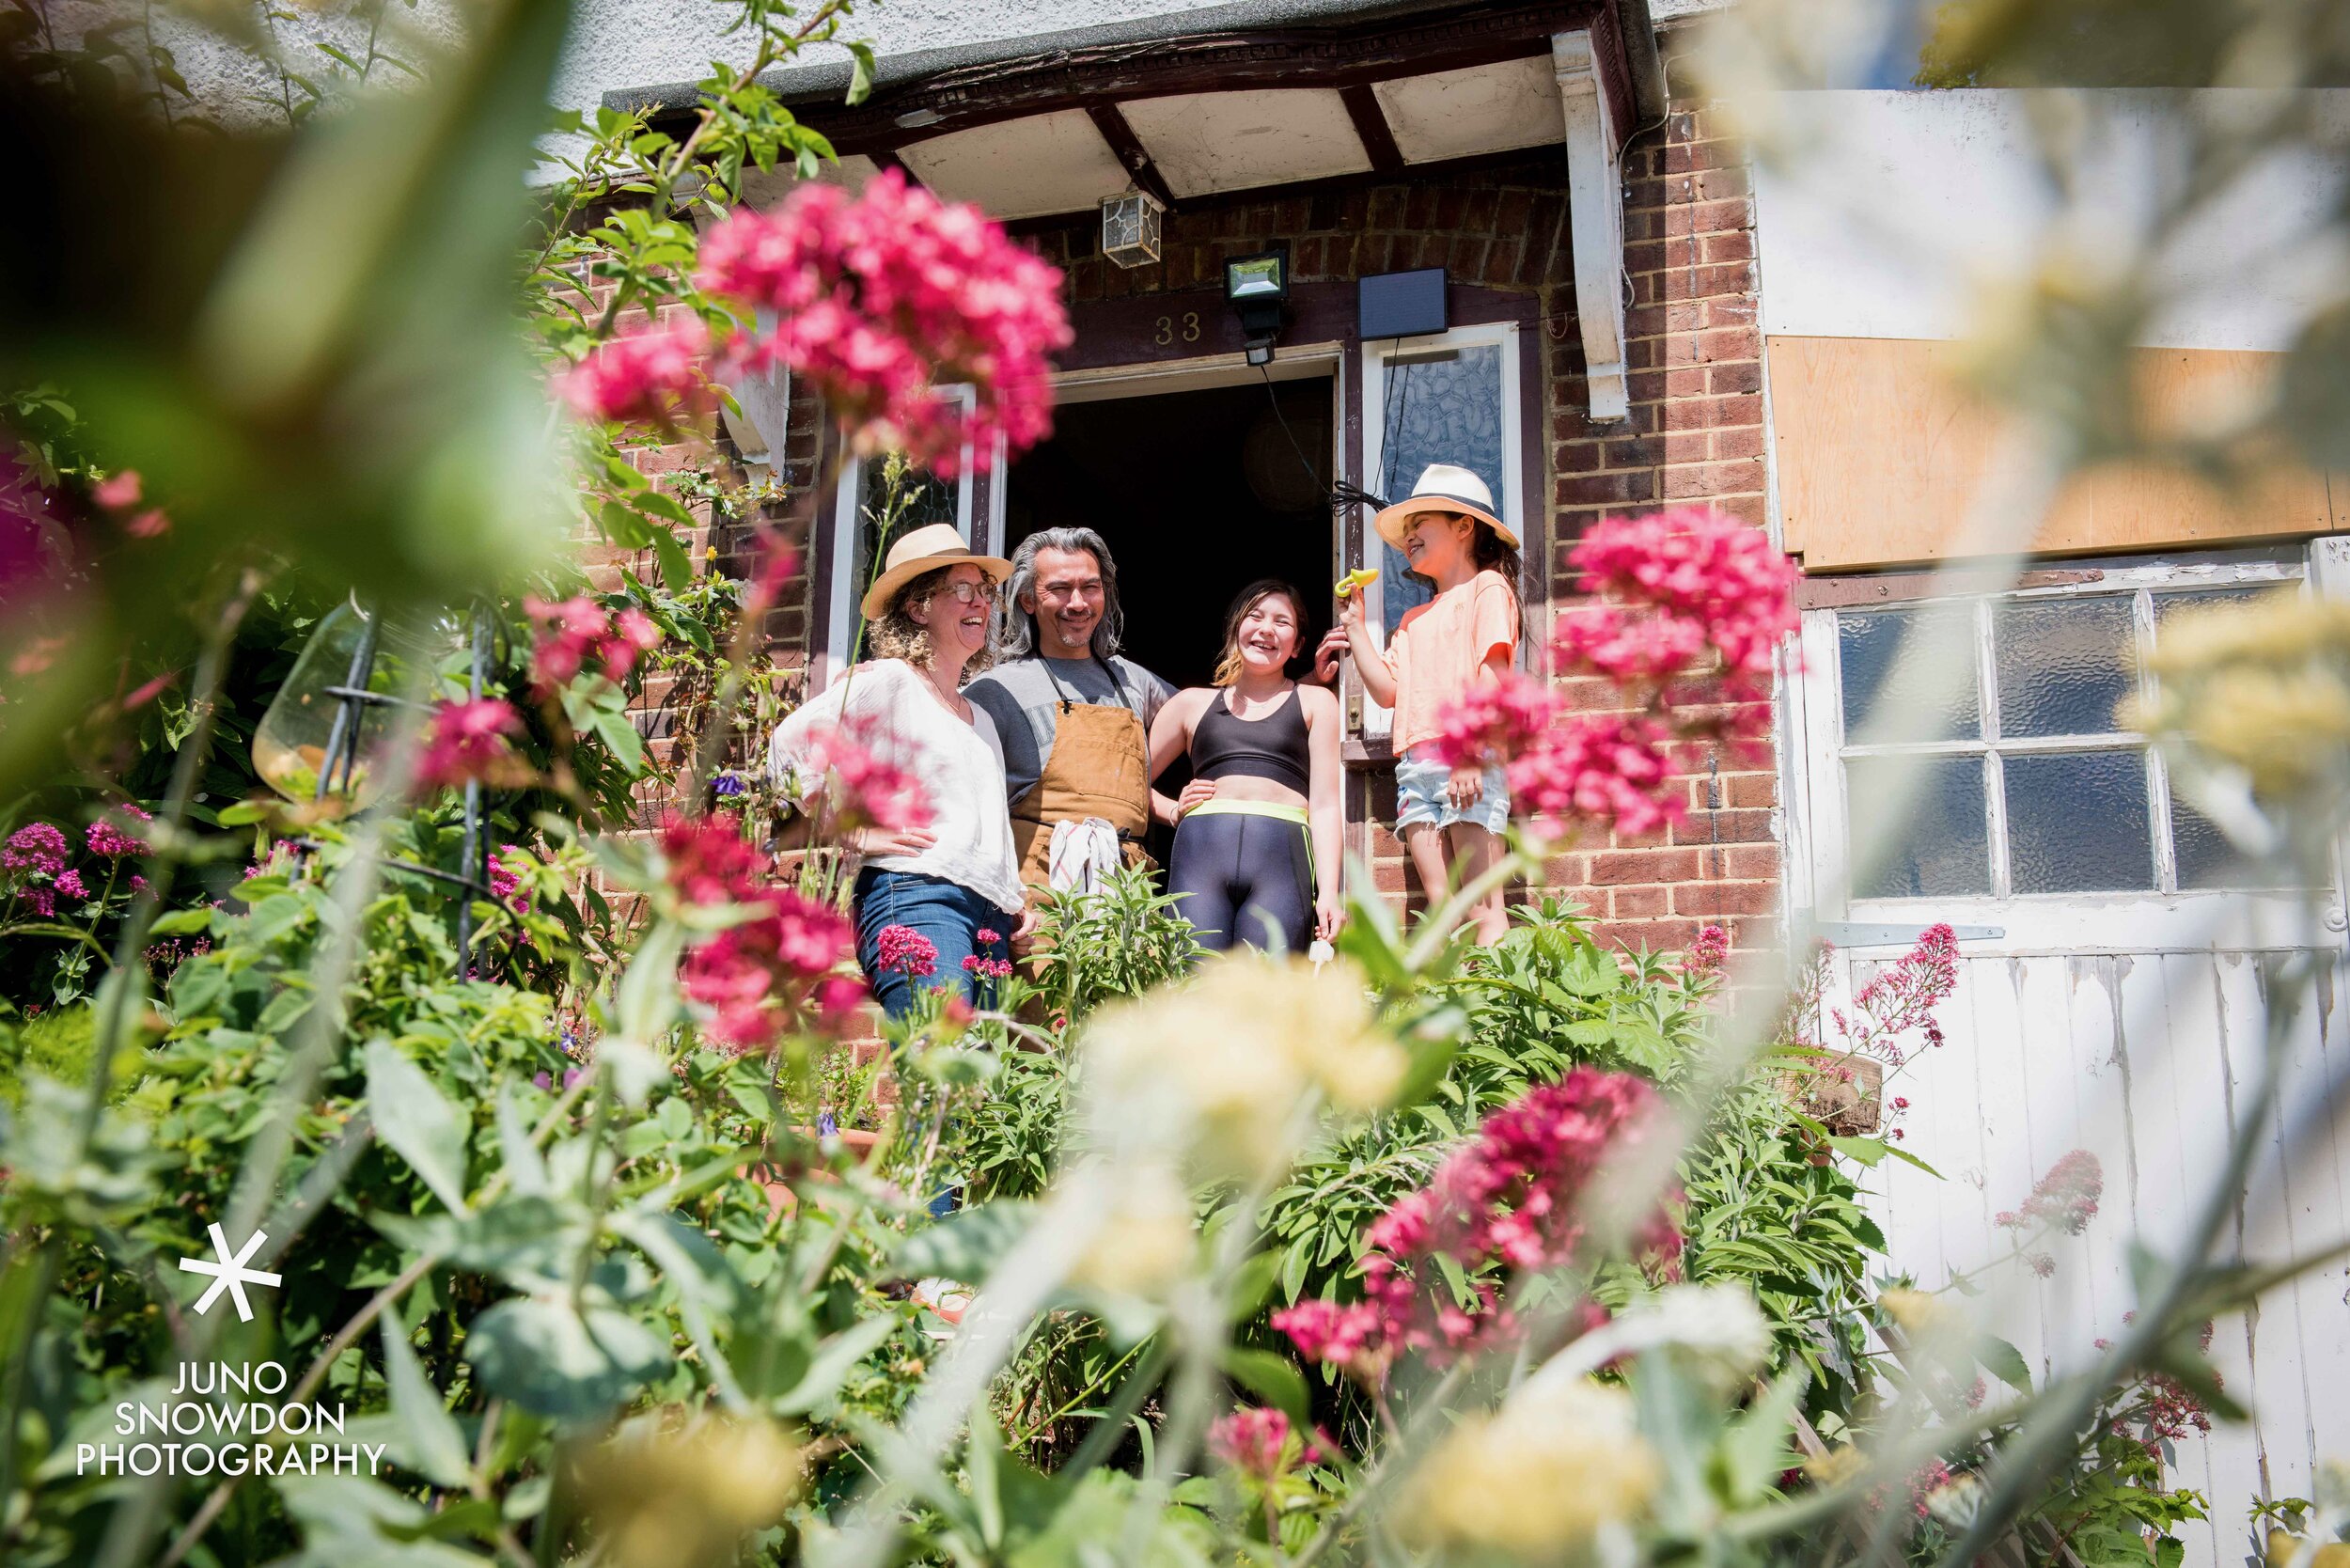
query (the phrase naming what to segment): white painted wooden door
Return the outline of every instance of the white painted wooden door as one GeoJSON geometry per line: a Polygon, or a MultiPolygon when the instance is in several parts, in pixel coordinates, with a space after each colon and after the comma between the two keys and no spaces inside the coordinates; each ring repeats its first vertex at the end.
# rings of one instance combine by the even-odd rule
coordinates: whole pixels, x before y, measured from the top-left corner
{"type": "MultiPolygon", "coordinates": [[[[2310,553],[2107,566],[2035,576],[2046,586],[1807,612],[1790,718],[1801,820],[1794,824],[1817,918],[1841,944],[1830,988],[1846,996],[1935,920],[1960,928],[1957,991],[1942,1011],[1948,1043],[1918,1052],[1886,1092],[1908,1102],[1893,1124],[1940,1179],[1888,1161],[1871,1179],[1895,1263],[1930,1288],[1963,1271],[1982,1270],[1982,1325],[2019,1346],[2037,1381],[2079,1363],[2134,1306],[2126,1258],[2132,1237],[2169,1248],[2217,1163],[2259,1061],[2263,1026],[2282,963],[2296,947],[2326,954],[2314,992],[2292,1008],[2282,1118],[2298,1121],[2304,1158],[2287,1167],[2285,1129],[2273,1121],[2223,1246],[2259,1262],[2308,1254],[2349,1233],[2350,1143],[2333,1130],[2332,1111],[2350,1105],[2338,874],[2312,926],[2304,892],[2258,886],[2208,821],[2172,792],[2160,760],[2111,717],[2170,616],[2211,598],[2343,581],[2342,540],[2310,553]],[[2083,1235],[2043,1247],[2050,1272],[2007,1262],[2014,1234],[1998,1224],[2060,1157],[2076,1147],[2095,1153],[2104,1170],[2103,1206],[2083,1235]],[[1904,767],[1919,772],[1919,803],[1889,856],[1856,870],[1851,851],[1904,767]],[[1903,643],[1933,637],[1939,651],[1923,671],[1894,657],[1903,643]]],[[[2316,1461],[2350,1458],[2350,1279],[2337,1263],[2217,1329],[2214,1360],[2255,1420],[2179,1446],[2171,1480],[2209,1497],[2211,1523],[2186,1529],[2191,1563],[2241,1562],[2252,1497],[2309,1497],[2316,1461]]]]}

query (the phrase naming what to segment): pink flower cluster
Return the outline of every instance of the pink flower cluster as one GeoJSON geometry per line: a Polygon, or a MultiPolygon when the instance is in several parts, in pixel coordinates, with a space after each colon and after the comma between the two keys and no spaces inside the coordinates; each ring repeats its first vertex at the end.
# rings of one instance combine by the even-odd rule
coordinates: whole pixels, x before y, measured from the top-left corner
{"type": "Polygon", "coordinates": [[[711,1009],[710,1037],[745,1051],[772,1045],[791,1021],[798,996],[816,1012],[819,1026],[854,1009],[861,996],[822,980],[852,949],[854,932],[839,910],[789,889],[763,886],[763,858],[727,820],[672,817],[666,823],[659,841],[670,887],[689,905],[747,905],[757,913],[712,936],[688,955],[682,968],[682,990],[689,998],[711,1009]]]}
{"type": "Polygon", "coordinates": [[[1072,341],[1058,270],[1019,247],[972,205],[945,203],[889,169],[854,195],[837,184],[807,182],[771,212],[738,212],[702,239],[697,283],[712,293],[776,313],[775,327],[733,347],[732,355],[749,369],[785,364],[822,391],[861,451],[895,447],[944,476],[953,477],[968,444],[976,467],[988,467],[998,437],[1016,453],[1050,433],[1049,354],[1072,341]],[[974,389],[968,412],[935,388],[962,383],[974,389]]]}
{"type": "Polygon", "coordinates": [[[1250,1407],[1234,1410],[1212,1423],[1206,1439],[1211,1453],[1246,1474],[1262,1481],[1276,1481],[1302,1458],[1335,1453],[1328,1437],[1318,1429],[1297,1435],[1300,1440],[1292,1445],[1293,1426],[1281,1409],[1250,1407]]]}
{"type": "Polygon", "coordinates": [[[1008,961],[975,953],[964,958],[962,966],[966,973],[982,980],[998,980],[1010,978],[1013,971],[1013,965],[1008,961]]]}
{"type": "Polygon", "coordinates": [[[159,508],[133,512],[143,498],[143,482],[138,470],[121,470],[92,487],[92,497],[102,508],[117,514],[131,513],[120,520],[124,532],[133,538],[147,539],[158,537],[169,530],[171,524],[167,514],[159,508]]]}
{"type": "Polygon", "coordinates": [[[116,858],[145,854],[146,846],[133,828],[126,831],[127,824],[152,821],[151,814],[133,804],[123,803],[113,808],[88,824],[85,839],[90,852],[104,857],[116,858]]]}
{"type": "Polygon", "coordinates": [[[1868,1020],[1859,1044],[1882,1053],[1896,1067],[1903,1061],[1898,1038],[1916,1030],[1929,1047],[1940,1047],[1945,1037],[1934,1011],[1953,993],[1957,980],[1955,937],[1951,925],[1942,921],[1927,928],[1910,951],[1879,972],[1853,996],[1854,1007],[1868,1020]]]}
{"type": "Polygon", "coordinates": [[[2013,1230],[2060,1229],[2072,1235],[2080,1235],[2098,1211],[2103,1187],[2102,1166],[2095,1153],[2076,1148],[2059,1158],[2035,1185],[2020,1210],[2003,1212],[1996,1216],[1995,1224],[2013,1230]]]}
{"type": "Polygon", "coordinates": [[[817,732],[806,750],[810,772],[829,777],[825,794],[832,830],[841,834],[869,826],[888,834],[926,826],[932,819],[932,808],[923,787],[912,774],[883,758],[869,741],[875,721],[862,714],[817,732]]]}
{"type": "Polygon", "coordinates": [[[497,698],[479,698],[462,702],[443,701],[435,708],[427,731],[422,758],[417,766],[415,779],[418,790],[431,791],[491,777],[508,772],[517,760],[507,739],[523,731],[522,720],[510,704],[497,698]]]}
{"type": "Polygon", "coordinates": [[[1709,924],[1699,931],[1684,956],[1683,974],[1685,983],[1719,978],[1727,966],[1730,949],[1729,933],[1720,925],[1709,924]]]}
{"type": "Polygon", "coordinates": [[[1506,764],[1513,806],[1523,816],[1593,820],[1629,837],[1651,833],[1681,818],[1686,804],[1675,783],[1671,746],[1708,735],[1750,742],[1768,719],[1763,706],[1773,650],[1794,626],[1793,568],[1760,531],[1709,508],[1680,508],[1637,518],[1609,518],[1595,525],[1571,555],[1585,592],[1613,596],[1562,621],[1552,646],[1562,669],[1603,676],[1623,695],[1623,713],[1570,713],[1560,696],[1538,679],[1520,674],[1473,686],[1441,715],[1436,751],[1450,765],[1496,760],[1506,764]],[[1703,713],[1675,704],[1672,686],[1710,659],[1719,665],[1718,708],[1703,713]]]}
{"type": "Polygon", "coordinates": [[[561,377],[558,389],[563,400],[585,418],[625,422],[668,422],[679,411],[699,408],[708,402],[708,387],[699,363],[710,346],[708,331],[699,320],[689,317],[671,324],[654,327],[602,343],[561,377]]]}
{"type": "Polygon", "coordinates": [[[883,927],[876,936],[876,967],[885,972],[899,972],[913,980],[928,978],[935,972],[937,950],[933,943],[914,929],[900,923],[883,927]]]}
{"type": "Polygon", "coordinates": [[[20,900],[40,918],[55,917],[57,893],[64,892],[70,897],[87,897],[77,872],[68,869],[69,847],[65,834],[52,823],[37,821],[19,826],[0,846],[0,871],[7,871],[14,899],[20,900]]]}
{"type": "Polygon", "coordinates": [[[1586,534],[1570,557],[1582,573],[1582,591],[1617,595],[1626,604],[1595,605],[1561,624],[1554,645],[1563,660],[1628,685],[1668,681],[1689,673],[1709,650],[1718,657],[1731,700],[1754,701],[1766,695],[1773,653],[1779,640],[1794,628],[1794,571],[1763,532],[1709,508],[1685,506],[1642,516],[1605,518],[1586,534]]]}
{"type": "MultiPolygon", "coordinates": [[[[1437,1258],[1448,1258],[1471,1279],[1495,1268],[1537,1272],[1573,1262],[1585,1234],[1581,1206],[1586,1189],[1612,1160],[1660,1134],[1655,1091],[1637,1075],[1577,1066],[1560,1082],[1538,1087],[1486,1118],[1474,1139],[1448,1157],[1426,1186],[1396,1202],[1366,1233],[1371,1250],[1357,1262],[1366,1299],[1354,1305],[1308,1300],[1273,1315],[1273,1325],[1288,1334],[1307,1359],[1329,1362],[1370,1385],[1379,1383],[1398,1353],[1416,1349],[1441,1363],[1512,1327],[1492,1283],[1478,1285],[1479,1304],[1463,1308],[1446,1284],[1437,1258]]],[[[1662,1267],[1676,1266],[1681,1239],[1666,1208],[1659,1207],[1635,1231],[1635,1247],[1662,1267]]]]}
{"type": "Polygon", "coordinates": [[[524,607],[537,629],[532,662],[532,683],[542,696],[563,686],[584,668],[592,667],[618,684],[634,668],[641,654],[659,647],[664,637],[650,615],[632,604],[612,614],[586,594],[556,603],[527,597],[524,607]]]}
{"type": "Polygon", "coordinates": [[[517,845],[505,844],[491,853],[487,859],[487,882],[494,898],[516,915],[527,915],[531,908],[531,897],[523,885],[522,875],[500,859],[501,855],[514,855],[522,853],[517,845]]]}

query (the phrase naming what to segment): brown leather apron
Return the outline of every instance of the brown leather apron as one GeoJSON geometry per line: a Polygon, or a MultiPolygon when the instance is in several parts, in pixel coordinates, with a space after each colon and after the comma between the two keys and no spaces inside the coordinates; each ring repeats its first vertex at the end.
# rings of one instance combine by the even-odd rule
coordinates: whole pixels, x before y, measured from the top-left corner
{"type": "Polygon", "coordinates": [[[1053,824],[1098,816],[1118,832],[1128,866],[1148,863],[1140,840],[1150,823],[1147,736],[1140,717],[1129,707],[1078,703],[1062,698],[1052,745],[1039,780],[1010,806],[1012,838],[1023,881],[1034,891],[1049,886],[1049,857],[1053,824]]]}

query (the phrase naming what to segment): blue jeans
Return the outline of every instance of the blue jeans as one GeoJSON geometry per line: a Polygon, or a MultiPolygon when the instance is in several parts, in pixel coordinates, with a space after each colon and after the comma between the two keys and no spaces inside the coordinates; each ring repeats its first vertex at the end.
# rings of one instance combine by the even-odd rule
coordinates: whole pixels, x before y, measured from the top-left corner
{"type": "Polygon", "coordinates": [[[964,994],[982,1008],[994,1005],[995,982],[965,970],[965,959],[1008,963],[1010,957],[1009,934],[1018,921],[972,890],[945,880],[915,873],[868,867],[859,873],[854,891],[858,961],[879,1005],[892,1020],[914,1011],[919,992],[946,988],[964,994]],[[931,974],[911,976],[900,968],[883,969],[880,963],[880,933],[893,925],[908,928],[937,949],[931,974]],[[993,941],[981,941],[982,932],[992,933],[993,941]]]}

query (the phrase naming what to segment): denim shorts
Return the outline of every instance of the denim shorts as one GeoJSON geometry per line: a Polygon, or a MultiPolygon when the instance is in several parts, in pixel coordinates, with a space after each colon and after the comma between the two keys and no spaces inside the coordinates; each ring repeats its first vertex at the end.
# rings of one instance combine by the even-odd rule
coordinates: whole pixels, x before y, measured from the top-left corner
{"type": "Polygon", "coordinates": [[[1442,829],[1461,823],[1480,826],[1498,835],[1506,829],[1511,813],[1505,771],[1497,764],[1489,764],[1482,773],[1483,793],[1465,811],[1453,808],[1446,790],[1451,768],[1431,756],[1428,747],[1416,746],[1396,761],[1397,832],[1417,823],[1427,823],[1442,829]]]}

